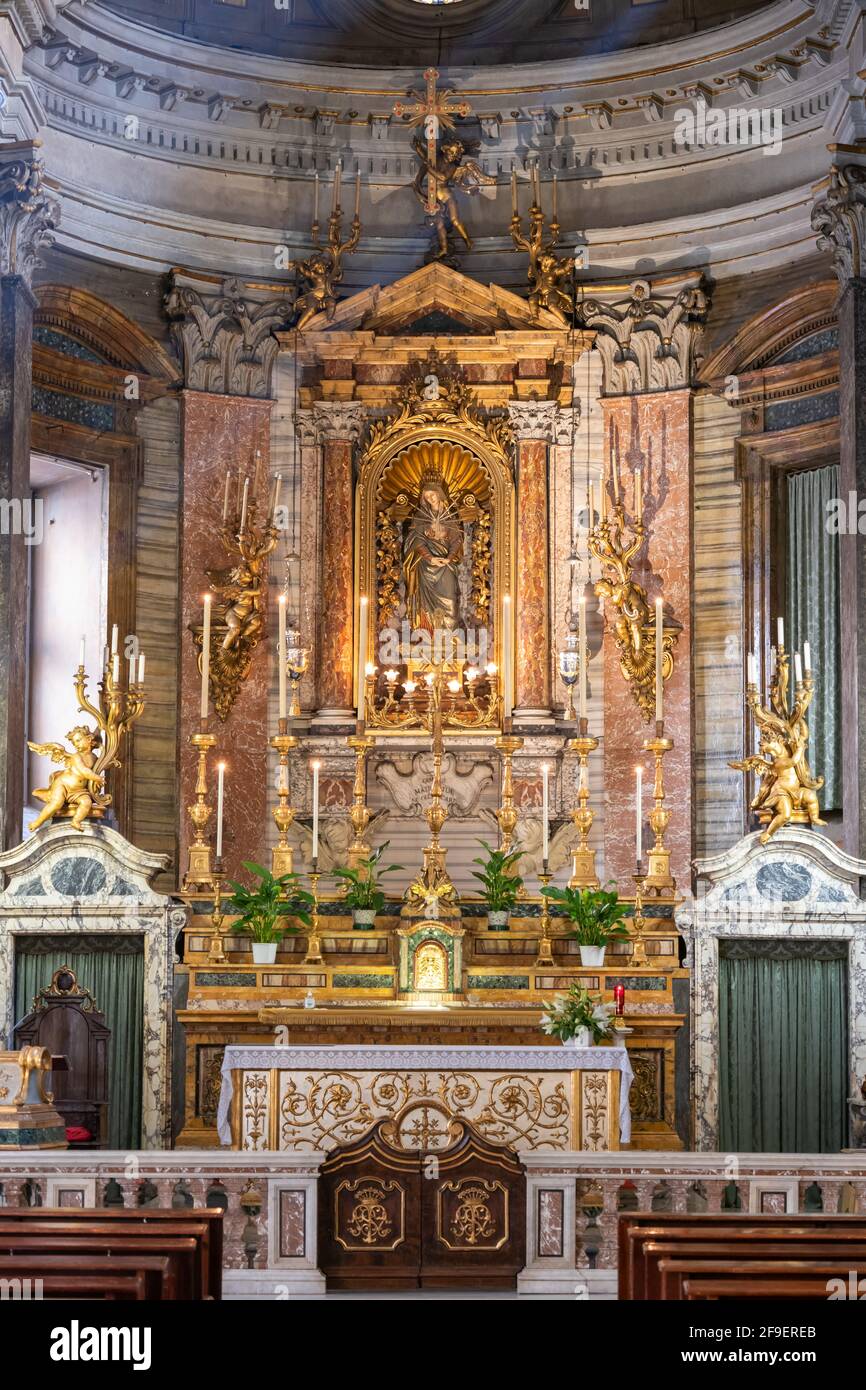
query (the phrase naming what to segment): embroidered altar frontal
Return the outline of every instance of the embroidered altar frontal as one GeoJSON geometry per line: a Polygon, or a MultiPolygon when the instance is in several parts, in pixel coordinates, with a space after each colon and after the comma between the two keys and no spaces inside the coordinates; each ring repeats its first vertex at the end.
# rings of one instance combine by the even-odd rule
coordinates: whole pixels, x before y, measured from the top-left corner
{"type": "Polygon", "coordinates": [[[228,1047],[224,1058],[218,1124],[221,1141],[243,1151],[326,1152],[366,1133],[376,1121],[388,1121],[388,1140],[405,1150],[434,1150],[448,1145],[454,1120],[468,1120],[485,1139],[521,1152],[617,1150],[631,1139],[628,1094],[633,1074],[625,1047],[561,1048],[448,1048],[344,1047],[228,1047]]]}

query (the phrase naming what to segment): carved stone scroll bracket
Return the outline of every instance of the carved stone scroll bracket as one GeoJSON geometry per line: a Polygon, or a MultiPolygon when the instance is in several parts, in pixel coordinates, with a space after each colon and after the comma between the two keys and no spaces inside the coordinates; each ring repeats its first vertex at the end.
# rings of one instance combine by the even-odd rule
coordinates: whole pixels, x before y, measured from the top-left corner
{"type": "Polygon", "coordinates": [[[187,388],[217,394],[267,399],[271,397],[272,370],[280,346],[275,335],[289,326],[294,312],[294,287],[254,288],[235,278],[224,280],[174,271],[164,305],[187,388]]]}
{"type": "Polygon", "coordinates": [[[710,300],[701,282],[653,287],[648,281],[636,280],[626,293],[601,290],[577,303],[577,320],[580,325],[596,331],[595,345],[602,359],[604,391],[606,395],[628,395],[643,392],[682,389],[694,384],[701,358],[700,344],[710,300]]]}
{"type": "Polygon", "coordinates": [[[811,218],[812,226],[818,237],[818,250],[831,252],[834,271],[843,287],[850,279],[863,276],[866,263],[866,167],[854,163],[843,166],[834,166],[831,171],[829,185],[813,206],[811,218]]]}
{"type": "Polygon", "coordinates": [[[60,204],[49,193],[44,180],[44,164],[38,153],[38,142],[20,142],[0,148],[0,275],[19,276],[30,288],[34,271],[43,265],[39,257],[40,248],[51,246],[60,218],[60,204]]]}

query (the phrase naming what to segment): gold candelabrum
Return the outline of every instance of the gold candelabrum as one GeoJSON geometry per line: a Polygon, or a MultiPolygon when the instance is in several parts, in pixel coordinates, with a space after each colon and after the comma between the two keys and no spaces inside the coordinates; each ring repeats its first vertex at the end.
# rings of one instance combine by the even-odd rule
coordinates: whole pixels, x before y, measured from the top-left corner
{"type": "Polygon", "coordinates": [[[227,958],[224,950],[222,929],[225,918],[222,908],[223,897],[222,888],[223,873],[221,860],[217,860],[214,872],[214,901],[211,916],[212,930],[210,946],[208,956],[208,964],[215,965],[227,964],[227,958]]]}
{"type": "Polygon", "coordinates": [[[123,689],[120,679],[120,655],[107,653],[98,702],[92,702],[87,693],[87,676],[83,662],[72,676],[79,709],[96,721],[96,730],[79,725],[65,735],[72,745],[72,752],[59,743],[27,742],[30,750],[62,765],[62,769],[51,774],[48,788],[34,789],[32,795],[45,805],[30,826],[32,831],[53,818],[69,818],[74,829],[81,829],[85,820],[102,819],[113,798],[103,790],[105,774],[111,767],[120,766],[119,750],[122,740],[144,710],[143,659],[130,660],[131,676],[127,689],[123,689]],[[135,679],[135,671],[143,678],[135,679]]]}
{"type": "Polygon", "coordinates": [[[544,895],[544,891],[549,885],[553,876],[545,866],[539,873],[538,877],[542,887],[539,950],[535,963],[535,967],[552,967],[554,963],[552,952],[551,923],[549,908],[549,899],[544,895]]]}
{"type": "Polygon", "coordinates": [[[518,204],[518,190],[516,172],[512,172],[512,216],[510,226],[514,246],[529,255],[528,280],[530,290],[528,301],[535,317],[543,309],[551,312],[565,324],[570,323],[573,316],[573,293],[572,284],[575,265],[574,257],[559,256],[556,251],[560,239],[561,229],[557,214],[557,186],[555,176],[553,182],[553,213],[549,228],[549,237],[545,236],[545,215],[541,206],[538,167],[532,169],[532,200],[528,215],[528,233],[524,236],[518,204]]]}
{"type": "Polygon", "coordinates": [[[342,235],[343,212],[341,202],[342,166],[338,164],[335,171],[331,212],[328,219],[326,242],[322,242],[318,208],[319,188],[318,174],[315,183],[315,203],[311,234],[313,249],[306,259],[291,262],[289,268],[293,268],[301,279],[306,283],[295,304],[298,315],[295,325],[296,330],[302,331],[311,319],[323,311],[332,319],[337,302],[336,287],[343,279],[343,257],[356,249],[361,235],[360,204],[360,172],[356,176],[354,214],[348,238],[344,241],[342,235]]]}
{"type": "MultiPolygon", "coordinates": [[[[621,670],[646,721],[650,720],[656,707],[656,628],[647,599],[646,590],[634,580],[632,563],[644,544],[646,533],[638,480],[634,517],[627,516],[616,469],[612,469],[613,483],[613,502],[608,498],[606,477],[602,482],[600,519],[588,530],[589,551],[601,564],[601,577],[595,586],[595,592],[609,601],[616,615],[613,630],[614,640],[620,656],[621,670]]],[[[669,681],[674,671],[674,650],[680,631],[679,625],[662,620],[662,682],[669,681]]]]}
{"type": "Polygon", "coordinates": [[[664,721],[657,721],[655,737],[644,741],[642,748],[653,756],[655,765],[653,795],[654,806],[648,818],[654,835],[654,845],[649,849],[647,872],[644,884],[644,891],[647,896],[662,898],[673,898],[676,892],[676,882],[670,870],[670,851],[664,843],[664,838],[672,813],[666,808],[663,772],[663,758],[674,746],[673,739],[664,736],[664,721]]]}
{"type": "Polygon", "coordinates": [[[319,883],[321,875],[318,869],[318,859],[313,859],[309,876],[313,898],[312,921],[307,943],[307,950],[304,960],[304,965],[321,965],[323,961],[319,931],[320,926],[319,917],[319,883]]]}
{"type": "Polygon", "coordinates": [[[433,682],[441,682],[440,709],[443,730],[495,728],[499,725],[502,704],[498,669],[493,662],[483,669],[445,658],[409,666],[409,673],[405,676],[396,668],[388,668],[382,672],[370,661],[365,666],[364,724],[372,729],[408,731],[414,728],[429,728],[429,711],[433,682]]]}
{"type": "Polygon", "coordinates": [[[573,851],[573,870],[568,887],[597,889],[600,885],[596,870],[595,851],[587,842],[594,818],[589,802],[590,793],[589,789],[588,756],[599,747],[599,740],[588,733],[588,720],[583,716],[579,722],[579,736],[569,742],[569,748],[578,755],[579,763],[578,786],[578,806],[572,814],[572,819],[580,835],[579,843],[573,851]]]}
{"type": "MultiPolygon", "coordinates": [[[[510,852],[512,848],[513,838],[518,822],[518,814],[514,804],[513,755],[524,746],[524,738],[513,735],[509,726],[496,740],[495,745],[501,756],[502,768],[501,793],[502,803],[495,813],[500,832],[500,848],[506,852],[510,852]]],[[[506,724],[512,724],[509,719],[506,724]]]]}
{"type": "Polygon", "coordinates": [[[212,810],[208,803],[207,754],[215,748],[217,741],[216,736],[207,730],[207,721],[202,721],[200,731],[190,736],[189,742],[197,751],[198,761],[194,803],[187,808],[193,827],[194,835],[188,850],[188,867],[183,882],[184,892],[209,891],[214,886],[214,872],[211,846],[206,833],[212,810]]]}
{"type": "Polygon", "coordinates": [[[448,818],[448,810],[443,798],[442,765],[444,749],[443,724],[443,706],[446,681],[446,670],[443,662],[428,673],[424,682],[427,689],[427,698],[422,716],[424,725],[431,734],[433,759],[433,772],[429,805],[425,809],[424,813],[430,832],[430,841],[423,851],[423,867],[407,891],[407,899],[411,904],[425,906],[429,911],[435,903],[436,913],[442,905],[453,907],[458,896],[447,870],[446,853],[440,842],[441,832],[448,818]]]}
{"type": "MultiPolygon", "coordinates": [[[[758,775],[758,788],[749,805],[765,828],[759,839],[764,845],[784,824],[822,826],[818,793],[825,779],[812,775],[807,756],[809,732],[805,717],[814,695],[814,684],[807,653],[805,670],[795,681],[793,702],[789,702],[790,657],[781,640],[773,650],[774,665],[767,706],[761,703],[754,672],[750,671],[746,689],[746,701],[752,713],[759,738],[759,753],[730,764],[733,768],[758,775]]],[[[798,655],[794,665],[800,667],[798,655]]]]}
{"type": "Polygon", "coordinates": [[[279,771],[278,784],[278,803],[272,814],[279,836],[277,844],[272,848],[272,872],[275,878],[293,872],[293,851],[288,842],[288,833],[294,821],[295,812],[291,805],[289,779],[289,755],[298,745],[298,738],[288,733],[288,719],[280,718],[278,725],[278,733],[271,738],[270,744],[277,751],[279,771]]]}
{"type": "Polygon", "coordinates": [[[632,947],[629,963],[631,967],[647,966],[646,944],[644,938],[644,933],[646,922],[643,912],[645,881],[641,862],[638,862],[634,876],[635,890],[634,912],[632,923],[633,928],[632,947]]]}
{"type": "Polygon", "coordinates": [[[355,735],[348,738],[347,743],[355,755],[355,773],[353,789],[353,804],[349,814],[354,833],[354,840],[348,850],[348,863],[350,867],[356,867],[369,858],[372,851],[366,840],[366,834],[372,815],[370,808],[366,805],[367,789],[367,759],[370,752],[375,746],[375,738],[366,734],[363,723],[359,722],[355,735]]]}

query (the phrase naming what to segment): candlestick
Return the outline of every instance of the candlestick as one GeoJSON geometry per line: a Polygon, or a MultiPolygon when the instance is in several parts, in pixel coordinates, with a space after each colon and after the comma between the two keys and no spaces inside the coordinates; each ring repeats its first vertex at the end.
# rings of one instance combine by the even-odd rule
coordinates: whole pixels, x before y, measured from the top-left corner
{"type": "Polygon", "coordinates": [[[636,858],[639,863],[642,858],[642,805],[643,767],[639,764],[636,768],[636,796],[635,800],[636,816],[636,858]]]}
{"type": "Polygon", "coordinates": [[[542,887],[542,910],[540,922],[540,929],[539,952],[534,966],[553,966],[554,962],[552,952],[551,927],[551,921],[549,913],[549,900],[545,892],[549,885],[552,877],[548,870],[546,861],[538,877],[542,887]]]}
{"type": "Polygon", "coordinates": [[[586,619],[586,604],[585,595],[581,594],[578,601],[579,629],[579,664],[580,668],[579,681],[579,718],[584,721],[587,717],[587,695],[588,675],[586,619]]]}
{"type": "Polygon", "coordinates": [[[629,963],[632,967],[647,965],[646,947],[643,936],[645,924],[645,919],[643,915],[643,901],[644,881],[641,862],[639,857],[634,880],[636,886],[633,922],[633,937],[632,950],[629,963]]]}
{"type": "Polygon", "coordinates": [[[278,674],[279,678],[279,720],[285,720],[287,716],[287,677],[286,616],[287,598],[282,592],[279,596],[278,674]]]}
{"type": "Polygon", "coordinates": [[[83,635],[80,640],[79,663],[79,667],[83,670],[85,667],[86,661],[85,657],[86,647],[86,639],[83,635]]]}
{"type": "Polygon", "coordinates": [[[358,723],[364,723],[366,714],[365,708],[366,678],[366,654],[367,644],[369,603],[368,596],[362,595],[359,601],[359,631],[357,669],[358,673],[356,698],[358,723]]]}
{"type": "Polygon", "coordinates": [[[664,717],[664,692],[663,669],[664,645],[663,602],[659,596],[655,604],[655,671],[656,721],[661,722],[664,717]]]}
{"type": "Polygon", "coordinates": [[[542,855],[543,863],[546,869],[549,857],[549,777],[550,769],[549,764],[543,763],[541,768],[542,774],[542,855]]]}
{"type": "Polygon", "coordinates": [[[615,1016],[622,1017],[624,1013],[625,987],[621,984],[616,984],[613,989],[615,1010],[615,1016]]]}
{"type": "Polygon", "coordinates": [[[319,841],[319,776],[321,764],[319,760],[314,760],[311,764],[313,779],[312,797],[313,801],[312,840],[312,859],[315,863],[318,859],[319,841]]]}
{"type": "Polygon", "coordinates": [[[201,672],[202,676],[200,702],[200,717],[203,722],[207,720],[209,700],[209,687],[211,612],[212,595],[209,593],[204,596],[203,605],[204,609],[203,624],[202,660],[201,672]]]}
{"type": "Polygon", "coordinates": [[[781,616],[777,618],[777,640],[779,649],[783,649],[785,644],[784,631],[784,620],[781,616]]]}
{"type": "Polygon", "coordinates": [[[664,724],[659,722],[656,726],[656,737],[644,741],[643,748],[654,757],[655,773],[653,791],[654,806],[649,815],[649,822],[654,835],[654,843],[649,851],[647,872],[643,885],[644,893],[654,897],[671,898],[676,894],[676,883],[670,868],[670,850],[665,846],[664,837],[672,813],[665,807],[665,794],[663,776],[663,757],[673,748],[673,740],[664,737],[664,724]]]}
{"type": "Polygon", "coordinates": [[[223,946],[222,927],[225,915],[222,911],[222,873],[220,864],[214,874],[214,902],[211,917],[212,928],[210,946],[208,957],[208,965],[226,964],[227,960],[223,946]]]}
{"type": "Polygon", "coordinates": [[[189,813],[194,829],[194,837],[188,851],[188,869],[183,882],[184,891],[207,890],[211,888],[214,876],[211,861],[211,848],[205,837],[205,830],[211,815],[211,808],[207,803],[207,753],[216,746],[216,736],[203,731],[191,736],[189,741],[198,752],[198,765],[194,804],[189,807],[189,813]]]}
{"type": "Polygon", "coordinates": [[[288,775],[289,752],[298,746],[298,739],[287,733],[287,721],[281,717],[279,724],[279,733],[270,740],[271,745],[277,751],[279,762],[278,804],[272,813],[279,837],[278,842],[272,849],[272,873],[276,878],[293,871],[293,852],[287,838],[288,832],[294,820],[295,812],[290,803],[288,775]]]}
{"type": "Polygon", "coordinates": [[[322,965],[321,943],[319,935],[319,918],[318,911],[320,874],[318,870],[317,858],[314,853],[311,867],[310,878],[313,901],[311,928],[308,937],[306,954],[304,960],[305,965],[322,965]]]}
{"type": "Polygon", "coordinates": [[[216,839],[216,857],[218,861],[222,858],[224,801],[224,784],[226,763],[220,762],[218,766],[217,818],[216,839]]]}
{"type": "Polygon", "coordinates": [[[503,717],[504,725],[510,725],[512,714],[512,618],[511,595],[506,593],[503,597],[503,717]]]}
{"type": "Polygon", "coordinates": [[[582,716],[579,725],[580,735],[568,743],[569,750],[577,753],[579,758],[578,807],[572,813],[572,819],[580,835],[579,845],[572,851],[573,871],[569,883],[570,888],[588,888],[597,889],[599,885],[595,864],[595,850],[590,847],[588,839],[595,815],[589,805],[589,782],[587,762],[589,754],[599,747],[599,741],[588,734],[588,720],[582,716]]]}
{"type": "Polygon", "coordinates": [[[241,514],[239,532],[241,535],[245,532],[248,505],[248,501],[250,481],[248,476],[244,481],[241,514]]]}

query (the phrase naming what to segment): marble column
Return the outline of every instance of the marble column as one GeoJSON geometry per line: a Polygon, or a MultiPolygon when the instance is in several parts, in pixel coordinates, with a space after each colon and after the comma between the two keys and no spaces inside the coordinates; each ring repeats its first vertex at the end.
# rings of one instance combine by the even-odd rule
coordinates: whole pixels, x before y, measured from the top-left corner
{"type": "Polygon", "coordinates": [[[514,432],[517,470],[516,578],[514,604],[515,620],[514,723],[523,726],[548,726],[552,724],[550,665],[548,454],[555,432],[558,409],[557,402],[512,402],[509,411],[514,432]]]}
{"type": "Polygon", "coordinates": [[[351,723],[355,716],[354,681],[354,635],[355,613],[354,578],[354,498],[353,451],[364,425],[365,414],[363,406],[354,402],[316,403],[313,409],[315,423],[322,447],[321,539],[322,559],[319,594],[318,689],[319,708],[313,723],[318,730],[351,723]]]}
{"type": "Polygon", "coordinates": [[[841,664],[841,714],[843,825],[845,849],[854,857],[866,858],[866,544],[858,531],[857,505],[852,509],[848,504],[853,496],[859,504],[866,495],[866,166],[854,163],[834,168],[813,209],[812,220],[820,249],[831,251],[840,290],[838,305],[840,388],[840,492],[850,524],[840,535],[840,640],[844,658],[841,664]]]}
{"type": "MultiPolygon", "coordinates": [[[[181,631],[179,751],[181,781],[178,878],[184,877],[191,827],[187,808],[193,803],[197,760],[188,738],[199,726],[200,678],[190,625],[201,621],[203,593],[208,589],[207,570],[225,568],[230,561],[219,540],[226,473],[248,465],[252,484],[256,450],[262,454],[260,505],[266,506],[269,474],[272,373],[278,350],[277,334],[292,319],[291,299],[285,288],[174,272],[165,305],[176,350],[182,364],[186,390],[182,391],[183,511],[181,526],[181,631]]],[[[265,611],[265,635],[252,653],[252,666],[224,723],[211,706],[210,729],[219,740],[210,760],[210,802],[215,812],[215,764],[221,757],[227,762],[223,865],[230,877],[237,877],[244,859],[264,860],[267,829],[268,787],[268,694],[270,664],[275,658],[274,624],[265,611]]],[[[207,830],[213,840],[215,814],[207,830]]]]}
{"type": "Polygon", "coordinates": [[[38,250],[51,243],[59,218],[59,206],[44,189],[42,163],[35,143],[24,141],[0,148],[0,500],[4,509],[0,518],[0,843],[7,849],[22,839],[22,812],[25,799],[24,768],[26,717],[26,645],[27,543],[39,543],[39,518],[30,514],[30,457],[33,314],[36,302],[31,289],[33,271],[40,265],[38,250]]]}
{"type": "MultiPolygon", "coordinates": [[[[616,459],[629,513],[632,505],[634,468],[641,467],[646,491],[645,516],[649,541],[636,561],[636,580],[646,589],[651,609],[657,596],[664,598],[666,618],[674,618],[682,627],[675,651],[675,672],[665,687],[665,735],[674,739],[674,748],[664,759],[665,791],[672,817],[665,840],[671,851],[671,869],[681,891],[690,888],[693,847],[693,779],[691,613],[693,574],[691,529],[692,458],[692,391],[684,390],[602,398],[605,423],[605,467],[616,459]]],[[[613,639],[613,613],[606,602],[604,645],[604,848],[605,876],[616,880],[626,892],[635,867],[635,767],[639,762],[645,767],[644,855],[653,838],[647,822],[654,763],[641,744],[655,733],[655,724],[646,722],[621,671],[619,653],[613,639]]]]}

